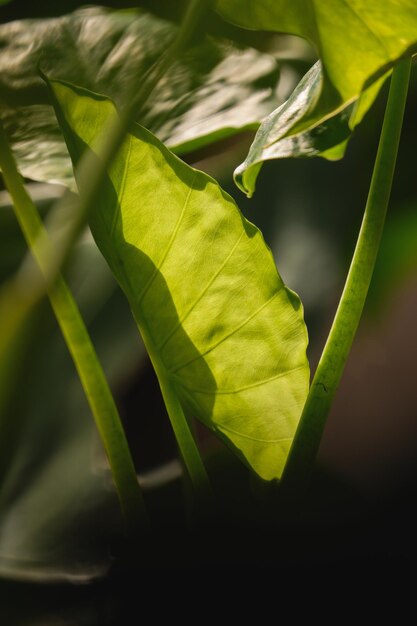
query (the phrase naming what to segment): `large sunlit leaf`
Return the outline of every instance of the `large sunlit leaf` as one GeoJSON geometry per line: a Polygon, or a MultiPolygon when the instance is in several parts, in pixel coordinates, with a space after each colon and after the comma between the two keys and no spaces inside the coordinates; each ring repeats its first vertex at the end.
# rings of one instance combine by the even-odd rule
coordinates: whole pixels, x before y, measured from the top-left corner
{"type": "Polygon", "coordinates": [[[318,61],[302,79],[287,101],[265,118],[259,128],[245,160],[235,171],[235,179],[237,186],[250,197],[254,193],[257,176],[264,161],[292,157],[312,157],[321,156],[334,161],[343,157],[350,137],[354,129],[360,122],[373,103],[388,75],[384,75],[363,92],[358,99],[319,124],[296,134],[286,135],[297,121],[301,120],[308,111],[311,103],[315,99],[321,88],[323,75],[320,61],[318,61]]]}
{"type": "MultiPolygon", "coordinates": [[[[128,87],[142,75],[166,50],[177,30],[177,26],[139,11],[111,11],[98,7],[90,7],[60,18],[16,21],[0,25],[0,115],[13,146],[21,171],[25,176],[37,180],[69,184],[73,181],[70,161],[50,103],[47,91],[39,75],[38,64],[52,77],[67,80],[108,96],[120,104],[128,87]]],[[[207,37],[202,39],[186,52],[159,84],[139,121],[177,152],[184,153],[248,128],[257,128],[261,119],[279,104],[276,90],[279,79],[279,67],[275,58],[250,48],[239,48],[230,42],[207,37]]],[[[289,80],[286,93],[278,95],[282,100],[293,86],[289,80]]]]}
{"type": "MultiPolygon", "coordinates": [[[[299,298],[286,288],[278,274],[271,253],[257,228],[245,220],[232,200],[213,179],[181,162],[148,131],[135,123],[125,141],[95,204],[90,224],[95,239],[127,296],[136,319],[157,367],[175,388],[181,402],[210,428],[222,436],[261,477],[268,480],[280,478],[308,390],[309,370],[306,355],[307,336],[299,298]]],[[[91,146],[115,110],[110,100],[54,80],[51,85],[57,101],[57,112],[73,161],[77,161],[87,145],[91,146]]]]}
{"type": "Polygon", "coordinates": [[[305,38],[314,46],[323,64],[323,81],[321,89],[311,101],[309,109],[293,128],[298,132],[315,124],[336,110],[355,100],[367,85],[383,74],[402,56],[416,50],[417,38],[417,9],[415,0],[326,0],[216,0],[216,7],[224,17],[234,23],[247,28],[290,33],[305,38]]]}

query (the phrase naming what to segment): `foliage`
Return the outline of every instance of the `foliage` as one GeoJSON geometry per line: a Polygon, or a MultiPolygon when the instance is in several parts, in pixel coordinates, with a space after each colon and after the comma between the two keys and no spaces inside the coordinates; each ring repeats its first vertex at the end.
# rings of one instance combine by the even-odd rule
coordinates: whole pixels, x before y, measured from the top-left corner
{"type": "MultiPolygon", "coordinates": [[[[307,392],[309,371],[305,353],[307,340],[300,301],[283,284],[260,232],[241,215],[233,202],[211,178],[181,162],[147,131],[138,125],[132,127],[102,187],[97,206],[89,217],[93,236],[127,296],[159,378],[173,387],[181,402],[206,424],[230,441],[261,477],[268,479],[280,477],[307,392]]],[[[114,110],[110,102],[85,91],[56,82],[51,83],[57,104],[57,112],[74,164],[78,161],[86,146],[92,146],[114,110]]]]}
{"type": "MultiPolygon", "coordinates": [[[[0,468],[2,520],[0,539],[3,572],[18,569],[24,552],[33,564],[73,534],[66,515],[81,485],[84,495],[74,508],[72,519],[86,521],[95,509],[110,512],[104,536],[122,533],[115,500],[102,474],[93,471],[88,458],[92,428],[82,419],[71,422],[76,406],[68,399],[62,430],[51,428],[51,444],[43,461],[26,456],[25,446],[29,437],[44,437],[66,395],[54,398],[53,406],[33,410],[34,421],[11,423],[10,402],[22,403],[24,414],[31,415],[30,402],[17,401],[22,355],[31,353],[37,311],[42,311],[42,295],[48,295],[94,414],[128,527],[132,530],[126,483],[138,484],[127,445],[111,450],[111,433],[122,433],[120,416],[103,401],[95,411],[85,377],[95,383],[103,370],[92,348],[91,359],[79,357],[80,336],[90,341],[75,301],[60,274],[71,250],[76,263],[81,259],[73,242],[87,221],[98,248],[88,239],[94,272],[105,260],[126,297],[158,379],[184,465],[193,486],[191,498],[205,515],[211,504],[204,454],[200,454],[191,423],[194,416],[223,440],[249,468],[257,485],[283,478],[298,498],[313,466],[324,425],[358,325],[375,262],[391,188],[406,95],[411,55],[417,44],[417,13],[413,0],[388,0],[382,9],[378,0],[335,0],[314,2],[215,0],[219,14],[242,27],[298,35],[312,44],[319,59],[295,87],[294,59],[278,60],[273,48],[263,52],[212,36],[200,36],[209,0],[192,0],[180,28],[139,10],[114,11],[93,6],[55,19],[18,21],[0,26],[0,106],[0,164],[26,241],[43,273],[43,282],[29,258],[12,274],[21,258],[12,244],[10,258],[1,263],[6,280],[0,295],[0,372],[5,374],[0,391],[0,436],[4,454],[0,468]],[[236,182],[250,197],[263,162],[279,158],[304,157],[343,158],[349,137],[371,107],[392,70],[393,77],[381,139],[363,225],[334,324],[310,390],[306,330],[300,298],[283,282],[261,232],[241,214],[233,199],[212,178],[177,158],[247,130],[258,130],[245,161],[235,172],[236,182]],[[68,192],[50,213],[67,222],[67,237],[46,231],[15,167],[15,158],[22,175],[33,180],[61,183],[79,195],[68,192]],[[52,477],[70,466],[75,455],[79,464],[63,494],[52,477]],[[22,538],[10,531],[22,516],[38,515],[43,512],[34,528],[21,527],[22,538]],[[73,313],[77,317],[78,335],[64,331],[73,313]],[[34,485],[22,486],[33,464],[34,485]],[[45,502],[53,494],[55,506],[49,517],[45,502]],[[65,287],[66,298],[56,307],[56,294],[65,287]],[[63,206],[74,210],[60,216],[63,206]],[[23,277],[31,278],[21,290],[23,277]]],[[[83,562],[80,570],[104,572],[106,565],[99,548],[91,563],[83,562]]],[[[73,562],[65,550],[58,556],[67,571],[82,559],[75,548],[73,562]]],[[[105,267],[106,299],[115,295],[115,283],[105,267]]],[[[185,489],[187,516],[193,510],[185,489]]],[[[52,558],[45,569],[56,575],[52,558]]],[[[132,348],[132,329],[129,325],[129,355],[132,348]]]]}
{"type": "Polygon", "coordinates": [[[332,160],[343,158],[349,140],[355,127],[359,124],[373,103],[387,77],[387,74],[364,91],[356,101],[322,122],[296,134],[292,132],[295,123],[308,115],[309,108],[321,90],[323,79],[321,62],[319,60],[302,79],[287,101],[263,120],[245,160],[236,170],[234,175],[236,183],[249,197],[253,195],[258,174],[263,163],[271,159],[310,157],[320,156],[332,160]]]}
{"type": "Polygon", "coordinates": [[[376,0],[321,0],[307,3],[303,0],[216,0],[216,7],[229,20],[247,28],[291,33],[307,39],[315,48],[323,64],[323,82],[320,91],[312,98],[308,112],[293,126],[292,131],[300,131],[317,123],[358,98],[362,91],[380,76],[402,56],[411,54],[416,49],[417,31],[417,14],[414,0],[387,0],[382,4],[376,0]]]}
{"type": "MultiPolygon", "coordinates": [[[[1,118],[13,147],[22,174],[35,180],[65,184],[75,189],[70,160],[52,108],[46,87],[39,75],[38,66],[52,78],[66,80],[114,99],[119,106],[136,76],[142,76],[163,53],[178,30],[174,25],[139,11],[110,11],[96,6],[78,10],[67,16],[46,20],[24,20],[0,25],[0,36],[3,43],[0,53],[0,97],[3,102],[1,118]]],[[[153,98],[138,114],[141,122],[178,154],[183,154],[247,129],[254,129],[269,111],[280,104],[276,94],[281,68],[275,57],[249,48],[242,49],[229,42],[206,37],[194,46],[171,68],[168,76],[158,85],[153,98]]]]}

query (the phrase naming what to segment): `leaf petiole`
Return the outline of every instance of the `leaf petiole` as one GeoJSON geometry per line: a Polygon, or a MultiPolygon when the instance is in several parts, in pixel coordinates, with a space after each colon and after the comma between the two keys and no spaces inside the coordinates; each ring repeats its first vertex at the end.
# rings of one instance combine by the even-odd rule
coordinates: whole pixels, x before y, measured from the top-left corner
{"type": "Polygon", "coordinates": [[[393,71],[384,120],[368,197],[361,228],[345,285],[332,326],[313,380],[283,476],[283,483],[295,489],[304,485],[308,482],[316,458],[325,424],[347,360],[362,313],[372,276],[383,230],[392,185],[407,95],[411,64],[411,57],[399,62],[393,71]]]}

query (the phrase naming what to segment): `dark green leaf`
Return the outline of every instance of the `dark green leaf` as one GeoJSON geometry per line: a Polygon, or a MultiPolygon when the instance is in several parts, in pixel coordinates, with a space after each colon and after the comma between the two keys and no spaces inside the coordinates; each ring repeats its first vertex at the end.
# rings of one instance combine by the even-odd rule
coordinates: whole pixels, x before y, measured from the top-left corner
{"type": "MultiPolygon", "coordinates": [[[[285,287],[276,270],[272,256],[257,228],[243,218],[232,199],[224,193],[213,179],[181,162],[150,133],[138,125],[134,125],[109,173],[89,222],[96,241],[127,296],[155,367],[175,390],[179,400],[210,428],[222,436],[261,477],[268,480],[280,478],[308,390],[309,370],[306,354],[307,336],[299,298],[285,287]]],[[[115,111],[111,102],[79,88],[53,80],[52,89],[57,101],[57,113],[74,162],[78,160],[85,148],[92,145],[115,111]]]]}
{"type": "MultiPolygon", "coordinates": [[[[27,177],[43,181],[70,184],[73,179],[70,161],[44,85],[40,79],[37,67],[38,63],[49,76],[67,80],[108,96],[120,104],[128,86],[138,79],[164,52],[176,33],[177,27],[144,13],[132,11],[113,12],[97,7],[79,10],[61,18],[12,22],[0,26],[1,47],[0,52],[0,114],[10,138],[21,172],[27,177]]],[[[177,152],[184,153],[248,128],[255,129],[262,118],[279,104],[276,89],[279,78],[279,67],[274,57],[260,53],[251,48],[240,49],[227,41],[220,41],[207,37],[186,52],[159,84],[140,121],[177,152]]],[[[280,98],[286,97],[293,84],[288,84],[286,93],[280,93],[280,98]]]]}
{"type": "Polygon", "coordinates": [[[297,134],[288,134],[291,128],[308,113],[309,108],[319,95],[323,78],[320,60],[318,61],[302,79],[287,101],[265,119],[258,130],[246,159],[235,171],[235,182],[249,197],[253,195],[258,174],[263,162],[267,160],[292,157],[311,157],[320,156],[333,160],[342,158],[353,130],[360,122],[373,103],[388,74],[386,74],[360,95],[359,99],[319,124],[297,134]]]}
{"type": "Polygon", "coordinates": [[[383,74],[402,56],[416,51],[417,37],[417,10],[415,0],[328,0],[315,0],[314,2],[303,0],[216,0],[216,7],[225,18],[236,24],[247,28],[290,33],[305,38],[313,45],[323,63],[323,83],[321,89],[302,118],[298,120],[293,130],[297,133],[316,124],[333,112],[353,102],[370,83],[383,74]]]}

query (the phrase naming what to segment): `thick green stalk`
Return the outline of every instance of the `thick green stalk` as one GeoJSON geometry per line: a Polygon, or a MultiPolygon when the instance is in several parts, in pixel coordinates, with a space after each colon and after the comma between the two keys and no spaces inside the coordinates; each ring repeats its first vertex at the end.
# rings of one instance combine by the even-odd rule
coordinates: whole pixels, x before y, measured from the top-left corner
{"type": "Polygon", "coordinates": [[[372,276],[379,247],[392,185],[407,94],[411,64],[411,59],[405,59],[394,68],[382,130],[366,207],[359,235],[346,282],[330,333],[317,368],[285,470],[283,480],[284,485],[297,488],[308,482],[316,457],[327,417],[341,378],[361,316],[372,276]]]}
{"type": "MultiPolygon", "coordinates": [[[[146,524],[147,520],[144,503],[131,456],[117,409],[102,368],[74,299],[61,274],[58,275],[53,286],[48,286],[48,295],[56,317],[77,370],[109,460],[111,470],[128,529],[132,531],[136,528],[146,524]]],[[[35,206],[26,191],[19,174],[4,131],[0,124],[0,165],[7,188],[13,200],[16,215],[29,247],[42,273],[48,275],[48,264],[53,256],[49,239],[35,206]]]]}

